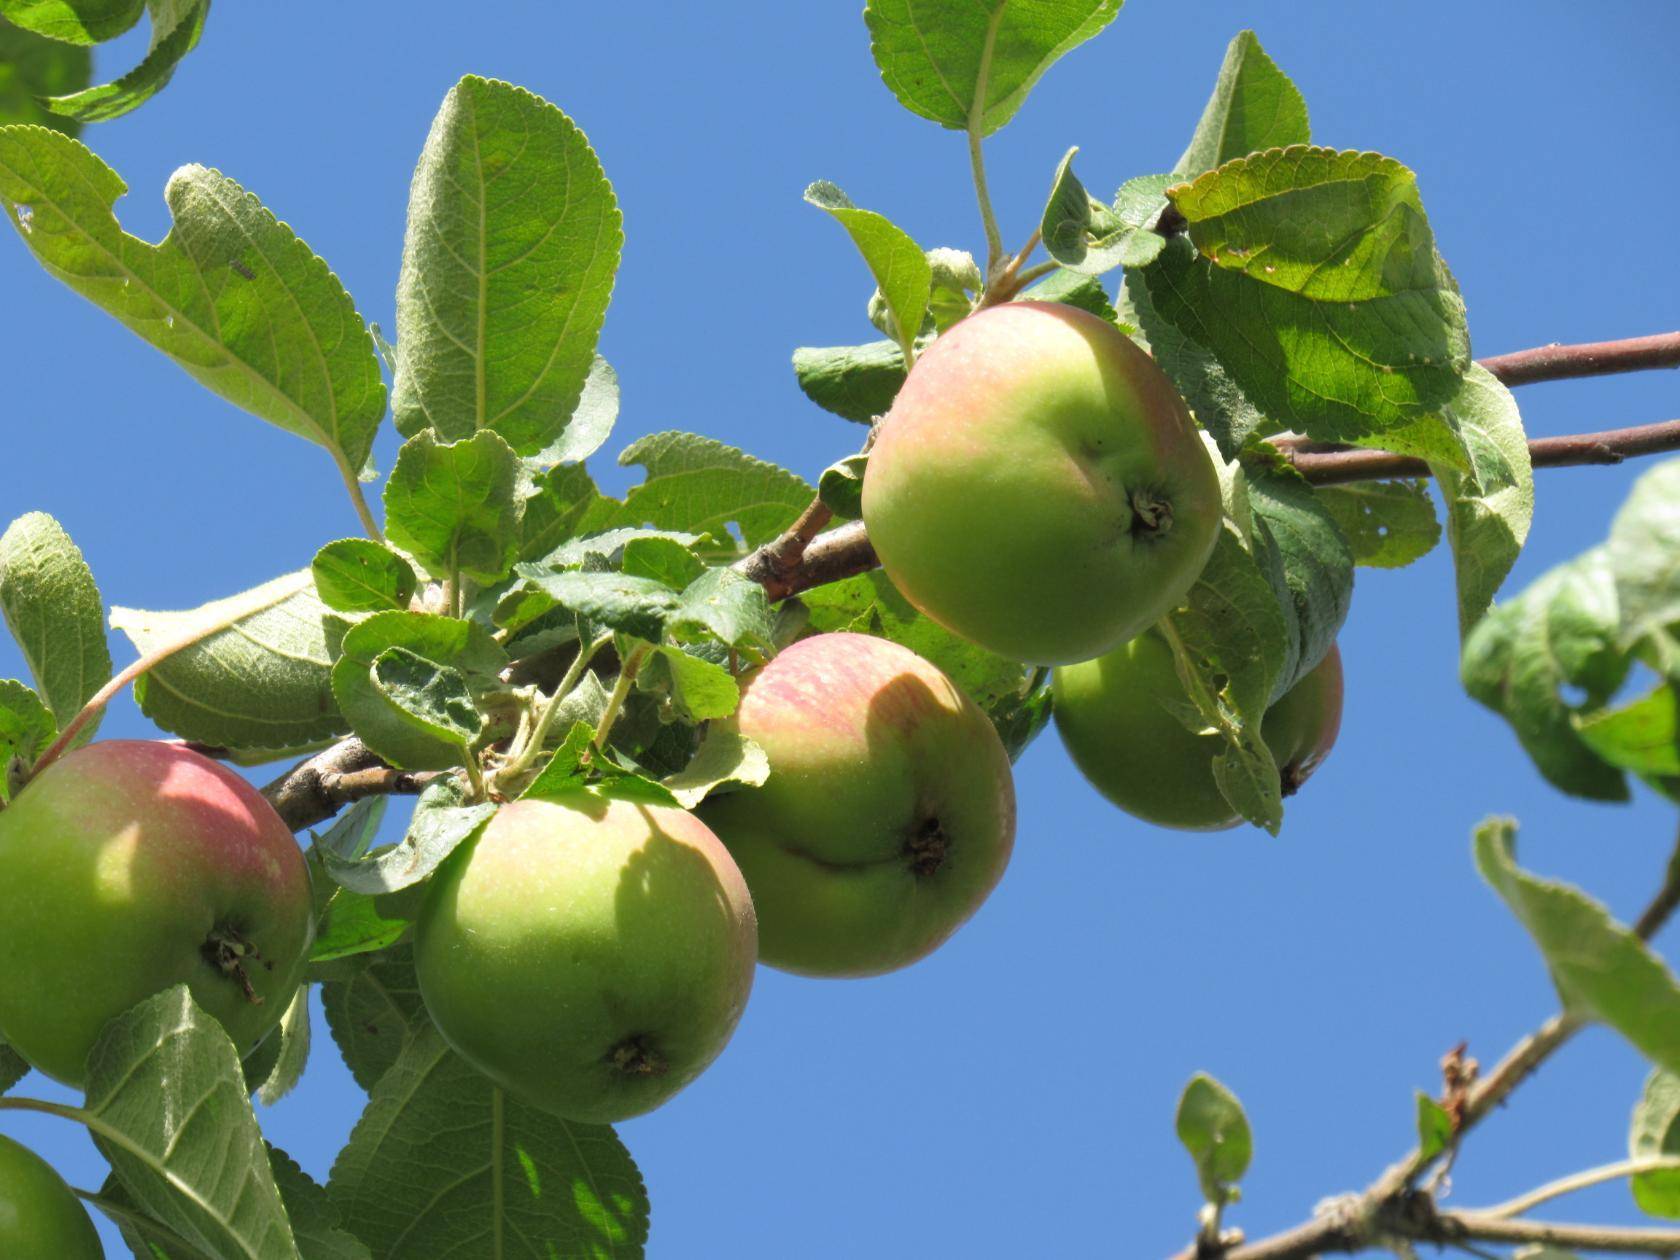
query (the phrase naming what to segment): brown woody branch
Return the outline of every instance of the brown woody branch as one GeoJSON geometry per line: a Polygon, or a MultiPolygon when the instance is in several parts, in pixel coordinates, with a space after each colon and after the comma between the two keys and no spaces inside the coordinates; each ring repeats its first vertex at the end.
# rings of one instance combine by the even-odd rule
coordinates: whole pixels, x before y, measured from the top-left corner
{"type": "Polygon", "coordinates": [[[1481,359],[1481,365],[1508,386],[1569,378],[1576,378],[1644,370],[1680,367],[1680,331],[1605,342],[1549,345],[1481,359]]]}
{"type": "Polygon", "coordinates": [[[372,795],[417,794],[436,776],[436,772],[410,772],[391,768],[359,740],[350,737],[302,761],[261,790],[293,832],[329,819],[346,805],[372,795]]]}

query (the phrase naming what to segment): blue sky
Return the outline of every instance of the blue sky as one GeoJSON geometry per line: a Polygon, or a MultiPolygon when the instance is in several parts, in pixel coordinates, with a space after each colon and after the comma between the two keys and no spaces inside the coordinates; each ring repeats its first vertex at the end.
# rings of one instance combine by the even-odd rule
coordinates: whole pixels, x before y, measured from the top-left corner
{"type": "MultiPolygon", "coordinates": [[[[1524,864],[1580,882],[1630,917],[1661,875],[1676,819],[1649,795],[1621,808],[1568,802],[1544,786],[1503,725],[1459,690],[1451,565],[1441,550],[1399,574],[1361,570],[1342,646],[1349,698],[1340,743],[1274,840],[1250,829],[1204,837],[1152,830],[1103,804],[1047,733],[1018,766],[1021,824],[1012,869],[978,918],[932,959],[885,979],[827,983],[763,971],[741,1029],[718,1065],[669,1107],[621,1128],[652,1190],[654,1257],[1164,1255],[1190,1239],[1199,1195],[1171,1128],[1177,1091],[1195,1070],[1210,1070],[1240,1094],[1255,1128],[1256,1158],[1232,1220],[1255,1236],[1301,1220],[1322,1196],[1360,1187],[1408,1145],[1415,1087],[1437,1088],[1437,1058],[1462,1038],[1485,1063],[1546,1016],[1556,1001],[1529,941],[1470,868],[1469,830],[1489,812],[1520,817],[1524,864]]],[[[587,131],[618,191],[628,243],[601,347],[623,380],[625,409],[607,454],[645,433],[676,426],[712,435],[810,476],[855,446],[858,430],[804,402],[787,363],[793,347],[869,340],[866,274],[834,222],[799,200],[807,181],[828,177],[929,245],[982,246],[962,138],[903,112],[877,80],[857,3],[604,6],[487,0],[474,6],[223,2],[173,84],[141,112],[84,136],[132,187],[119,209],[129,229],[155,240],[168,226],[160,191],[176,165],[212,164],[250,187],[336,268],[366,317],[390,328],[409,177],[434,109],[463,72],[506,78],[552,99],[587,131]]],[[[1094,191],[1170,166],[1189,137],[1230,36],[1249,25],[1306,95],[1319,143],[1384,151],[1414,167],[1441,249],[1464,287],[1477,353],[1664,330],[1680,324],[1680,257],[1671,247],[1680,8],[1668,2],[1507,4],[1132,0],[1109,30],[1053,69],[987,154],[1006,239],[1025,238],[1068,144],[1094,191]]],[[[0,238],[0,352],[6,435],[0,518],[42,508],[62,520],[91,560],[108,604],[186,608],[294,569],[356,524],[321,452],[235,410],[41,271],[18,242],[0,238]]],[[[1645,1068],[1612,1034],[1587,1032],[1474,1137],[1454,1173],[1453,1204],[1485,1204],[1576,1168],[1619,1157],[1645,1068]]],[[[1638,467],[1541,473],[1532,541],[1508,590],[1600,539],[1638,467]]],[[[1674,376],[1650,375],[1525,387],[1517,396],[1535,436],[1675,417],[1674,376]]],[[[362,1104],[321,1025],[306,1084],[262,1119],[271,1138],[322,1178],[362,1104]]],[[[79,1130],[5,1113],[0,1129],[33,1143],[80,1185],[104,1175],[79,1130]]],[[[1567,1200],[1565,1216],[1634,1221],[1632,1202],[1618,1185],[1567,1200]]],[[[149,733],[125,698],[104,732],[149,733]]],[[[9,644],[0,646],[0,677],[23,668],[9,644]]]]}

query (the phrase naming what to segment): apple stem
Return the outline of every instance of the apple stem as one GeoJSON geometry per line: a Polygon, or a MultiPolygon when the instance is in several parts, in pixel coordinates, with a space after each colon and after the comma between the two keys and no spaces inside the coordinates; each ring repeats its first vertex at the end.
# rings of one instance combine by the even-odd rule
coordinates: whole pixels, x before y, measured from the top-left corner
{"type": "Polygon", "coordinates": [[[594,746],[599,749],[605,747],[612,728],[628,695],[641,664],[652,649],[651,645],[643,643],[633,650],[623,662],[594,738],[594,746]]]}
{"type": "Polygon", "coordinates": [[[611,633],[599,636],[589,644],[580,644],[578,654],[553,692],[545,701],[534,723],[525,733],[525,737],[495,777],[498,783],[511,782],[526,771],[541,751],[558,710],[566,698],[576,689],[593,658],[611,640],[611,633]]]}

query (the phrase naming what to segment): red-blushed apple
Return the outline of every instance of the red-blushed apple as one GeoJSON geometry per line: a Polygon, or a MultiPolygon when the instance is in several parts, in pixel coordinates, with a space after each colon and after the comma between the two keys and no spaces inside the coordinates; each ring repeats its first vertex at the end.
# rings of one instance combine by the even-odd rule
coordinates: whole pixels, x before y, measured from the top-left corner
{"type": "MultiPolygon", "coordinates": [[[[1158,825],[1191,830],[1216,830],[1236,825],[1241,819],[1218,790],[1211,764],[1225,744],[1217,734],[1192,734],[1167,707],[1190,703],[1176,672],[1171,647],[1153,629],[1098,659],[1056,669],[1053,676],[1055,721],[1066,748],[1085,777],[1110,801],[1135,816],[1158,825]]],[[[1339,652],[1334,643],[1322,661],[1270,707],[1264,717],[1260,732],[1278,767],[1285,796],[1299,788],[1328,754],[1339,730],[1344,682],[1339,652]]]]}
{"type": "Polygon", "coordinates": [[[832,633],[797,641],[744,680],[741,705],[730,722],[767,754],[771,774],[764,785],[709,797],[699,812],[729,847],[745,876],[759,910],[762,960],[785,970],[820,976],[861,976],[896,970],[924,957],[967,921],[997,884],[1010,857],[1015,827],[1015,800],[1009,759],[990,721],[943,672],[899,644],[860,634],[832,633]]]}
{"type": "Polygon", "coordinates": [[[27,784],[0,817],[0,1033],[33,1066],[69,1084],[81,1084],[88,1052],[106,1022],[163,989],[185,982],[199,1005],[221,1023],[243,1056],[277,1025],[301,980],[314,931],[310,881],[302,853],[289,829],[259,792],[228,768],[181,746],[155,741],[112,740],[92,744],[61,757],[27,784]]]}
{"type": "Polygon", "coordinates": [[[524,798],[508,804],[445,862],[433,879],[416,928],[416,964],[421,995],[448,1044],[490,1079],[535,1107],[574,1121],[612,1123],[646,1112],[665,1102],[699,1075],[721,1052],[739,1021],[750,992],[757,955],[757,926],[747,886],[723,845],[697,818],[681,809],[601,798],[580,791],[551,799],[524,798]]]}
{"type": "Polygon", "coordinates": [[[1182,400],[1153,360],[1113,324],[1082,310],[1052,303],[1010,301],[962,320],[922,352],[880,428],[865,471],[861,506],[870,541],[892,581],[917,608],[959,635],[1011,659],[1051,665],[1094,658],[1138,634],[1183,600],[1214,547],[1221,516],[1220,488],[1213,463],[1182,400]]]}
{"type": "Polygon", "coordinates": [[[10,1260],[103,1260],[105,1253],[87,1211],[57,1172],[34,1152],[0,1134],[0,1256],[10,1260]]]}

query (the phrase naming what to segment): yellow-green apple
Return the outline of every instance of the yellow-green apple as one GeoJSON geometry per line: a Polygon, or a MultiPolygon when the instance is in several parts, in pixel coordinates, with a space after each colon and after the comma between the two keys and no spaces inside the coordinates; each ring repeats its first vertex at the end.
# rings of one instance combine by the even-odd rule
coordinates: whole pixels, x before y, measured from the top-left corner
{"type": "Polygon", "coordinates": [[[0,1255],[10,1260],[102,1260],[105,1254],[90,1217],[64,1180],[39,1155],[0,1134],[0,1255]]]}
{"type": "Polygon", "coordinates": [[[760,918],[762,960],[785,970],[820,976],[870,975],[903,967],[930,953],[971,916],[999,881],[1010,855],[1016,822],[1010,762],[990,722],[943,672],[901,645],[861,634],[830,633],[797,641],[744,680],[740,706],[731,723],[765,751],[771,771],[764,785],[707,798],[700,813],[730,848],[751,888],[760,918]]]}
{"type": "Polygon", "coordinates": [[[536,1107],[574,1121],[610,1123],[644,1113],[662,1104],[699,1075],[721,1052],[738,1023],[750,991],[757,954],[756,920],[746,884],[723,845],[696,817],[680,809],[575,793],[548,799],[522,798],[499,809],[482,831],[450,856],[434,877],[417,924],[416,965],[421,993],[434,1022],[452,1047],[494,1082],[536,1107]]]}
{"type": "MultiPolygon", "coordinates": [[[[1217,734],[1192,734],[1170,710],[1190,704],[1166,640],[1152,629],[1098,659],[1056,669],[1053,676],[1055,721],[1064,743],[1081,772],[1110,801],[1139,818],[1166,827],[1213,831],[1235,825],[1241,820],[1217,788],[1211,764],[1225,744],[1217,734]]],[[[1327,755],[1339,731],[1343,694],[1342,668],[1338,650],[1333,644],[1323,660],[1271,706],[1262,721],[1261,734],[1278,766],[1285,796],[1299,788],[1327,755]]]]}
{"type": "Polygon", "coordinates": [[[1213,463],[1180,396],[1152,359],[1113,324],[1089,313],[1056,303],[1012,302],[988,308],[958,323],[930,346],[915,364],[880,428],[865,473],[861,504],[869,538],[890,578],[916,607],[952,631],[1008,658],[1050,665],[1094,658],[1136,635],[1182,601],[1214,547],[1221,515],[1220,489],[1213,463]]]}
{"type": "Polygon", "coordinates": [[[314,930],[310,885],[304,857],[289,829],[258,791],[226,767],[181,746],[155,741],[96,742],[60,758],[27,784],[0,816],[0,1033],[31,1065],[69,1084],[81,1084],[88,1052],[106,1022],[164,988],[186,982],[197,1004],[221,1022],[242,1055],[252,1050],[280,1020],[301,980],[314,930]]]}

